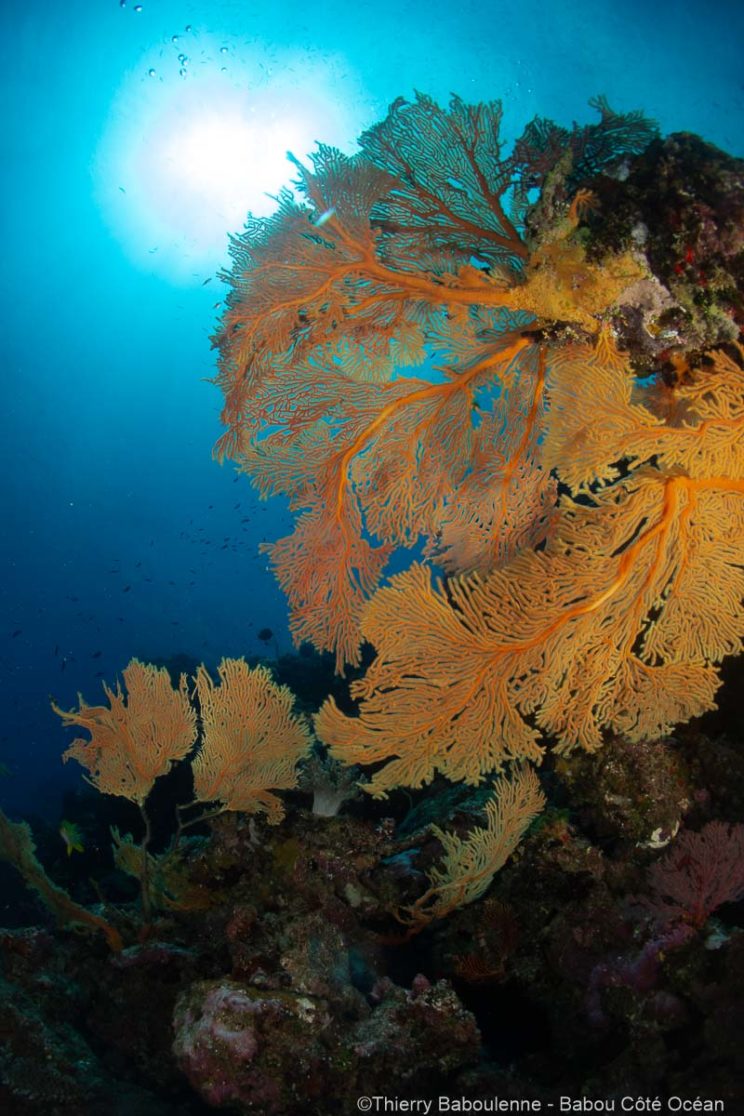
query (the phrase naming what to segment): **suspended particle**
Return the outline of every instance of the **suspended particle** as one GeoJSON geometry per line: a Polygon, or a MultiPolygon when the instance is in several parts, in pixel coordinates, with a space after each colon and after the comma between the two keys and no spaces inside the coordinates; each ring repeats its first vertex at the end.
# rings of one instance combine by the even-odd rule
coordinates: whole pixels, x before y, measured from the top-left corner
{"type": "Polygon", "coordinates": [[[335,207],[332,206],[324,211],[317,219],[315,222],[316,227],[322,226],[334,216],[336,211],[335,207]]]}

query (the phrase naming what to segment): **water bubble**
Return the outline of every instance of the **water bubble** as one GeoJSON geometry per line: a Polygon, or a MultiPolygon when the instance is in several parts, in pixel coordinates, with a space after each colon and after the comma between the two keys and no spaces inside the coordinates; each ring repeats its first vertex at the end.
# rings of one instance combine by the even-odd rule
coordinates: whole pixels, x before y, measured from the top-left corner
{"type": "Polygon", "coordinates": [[[228,53],[228,49],[225,45],[220,48],[220,53],[222,54],[226,54],[228,53]]]}
{"type": "Polygon", "coordinates": [[[178,42],[180,37],[176,34],[174,34],[171,39],[171,42],[174,44],[178,42]]]}
{"type": "Polygon", "coordinates": [[[125,8],[126,6],[126,0],[119,0],[119,4],[120,8],[125,8]]]}
{"type": "Polygon", "coordinates": [[[156,71],[153,67],[148,70],[148,76],[152,77],[153,79],[156,75],[156,71]]]}
{"type": "Polygon", "coordinates": [[[181,53],[178,57],[178,61],[180,62],[182,66],[186,66],[188,63],[188,57],[185,53],[181,53]]]}
{"type": "Polygon", "coordinates": [[[190,25],[186,25],[184,29],[186,33],[190,33],[192,29],[192,26],[190,25]]]}
{"type": "Polygon", "coordinates": [[[143,5],[139,4],[135,5],[133,10],[137,13],[141,13],[143,10],[143,5]]]}

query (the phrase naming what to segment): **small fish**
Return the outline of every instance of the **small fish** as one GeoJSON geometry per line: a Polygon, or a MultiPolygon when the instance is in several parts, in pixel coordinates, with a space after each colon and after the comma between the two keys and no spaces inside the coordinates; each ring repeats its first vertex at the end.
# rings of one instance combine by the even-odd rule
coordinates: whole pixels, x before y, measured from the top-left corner
{"type": "Polygon", "coordinates": [[[212,281],[212,277],[210,275],[210,277],[204,280],[202,284],[203,287],[212,281]]]}
{"type": "Polygon", "coordinates": [[[17,638],[21,633],[22,635],[22,629],[18,629],[14,630],[11,635],[11,638],[17,638]]]}
{"type": "Polygon", "coordinates": [[[126,191],[124,187],[120,185],[119,186],[118,188],[120,192],[125,193],[126,193],[126,191]]]}
{"type": "Polygon", "coordinates": [[[79,828],[75,823],[64,820],[60,823],[59,832],[67,848],[67,855],[70,857],[73,851],[80,853],[84,852],[84,846],[82,834],[79,828]]]}
{"type": "Polygon", "coordinates": [[[332,206],[326,210],[319,216],[315,222],[316,227],[320,227],[326,223],[335,215],[336,211],[335,207],[332,206]]]}
{"type": "Polygon", "coordinates": [[[131,589],[131,585],[126,585],[122,590],[123,593],[128,593],[131,589]]]}
{"type": "Polygon", "coordinates": [[[102,650],[98,650],[93,653],[89,656],[93,659],[97,659],[101,657],[102,655],[102,650]]]}

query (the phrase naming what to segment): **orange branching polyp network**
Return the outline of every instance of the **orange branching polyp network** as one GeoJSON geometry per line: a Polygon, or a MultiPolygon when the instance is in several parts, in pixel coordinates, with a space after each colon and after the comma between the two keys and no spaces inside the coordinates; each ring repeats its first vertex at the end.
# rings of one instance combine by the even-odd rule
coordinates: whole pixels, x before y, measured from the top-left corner
{"type": "Polygon", "coordinates": [[[580,221],[594,204],[586,182],[646,147],[656,131],[638,112],[620,117],[598,98],[599,122],[567,131],[542,120],[530,123],[509,157],[500,155],[500,104],[466,105],[456,97],[446,110],[420,95],[414,103],[397,100],[384,120],[362,136],[354,158],[320,145],[308,170],[298,162],[298,196],[285,191],[273,218],[252,219],[233,243],[232,289],[218,341],[226,430],[215,452],[234,459],[264,495],[284,493],[299,516],[294,534],[266,548],[289,601],[293,636],[335,653],[338,671],[358,662],[363,640],[377,653],[366,675],[351,686],[360,713],[349,718],[329,699],[316,718],[317,734],[346,763],[385,763],[367,787],[381,796],[397,785],[421,786],[438,772],[474,783],[511,758],[539,760],[545,735],[562,749],[599,747],[605,729],[636,737],[658,733],[713,706],[721,657],[741,650],[744,549],[744,377],[732,352],[713,351],[706,365],[674,386],[675,406],[652,389],[642,392],[612,333],[613,310],[629,287],[647,275],[645,259],[631,250],[590,259],[580,221]],[[389,553],[418,541],[448,577],[442,585],[422,562],[382,583],[389,553]],[[437,382],[420,369],[435,366],[437,382]]]}

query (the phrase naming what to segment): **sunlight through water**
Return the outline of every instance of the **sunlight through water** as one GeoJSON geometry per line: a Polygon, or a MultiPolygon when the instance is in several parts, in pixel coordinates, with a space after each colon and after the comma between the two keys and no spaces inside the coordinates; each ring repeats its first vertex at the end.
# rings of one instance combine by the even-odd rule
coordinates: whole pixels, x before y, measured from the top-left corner
{"type": "Polygon", "coordinates": [[[218,40],[209,47],[201,35],[198,65],[188,70],[189,55],[181,53],[170,70],[153,51],[125,79],[114,102],[93,168],[97,197],[109,227],[132,262],[172,281],[189,284],[200,282],[227,262],[227,234],[241,230],[248,212],[265,216],[276,208],[273,196],[293,178],[288,151],[304,159],[320,137],[350,152],[371,111],[358,81],[340,57],[272,52],[269,65],[257,44],[240,52],[232,49],[229,68],[218,40]]]}

